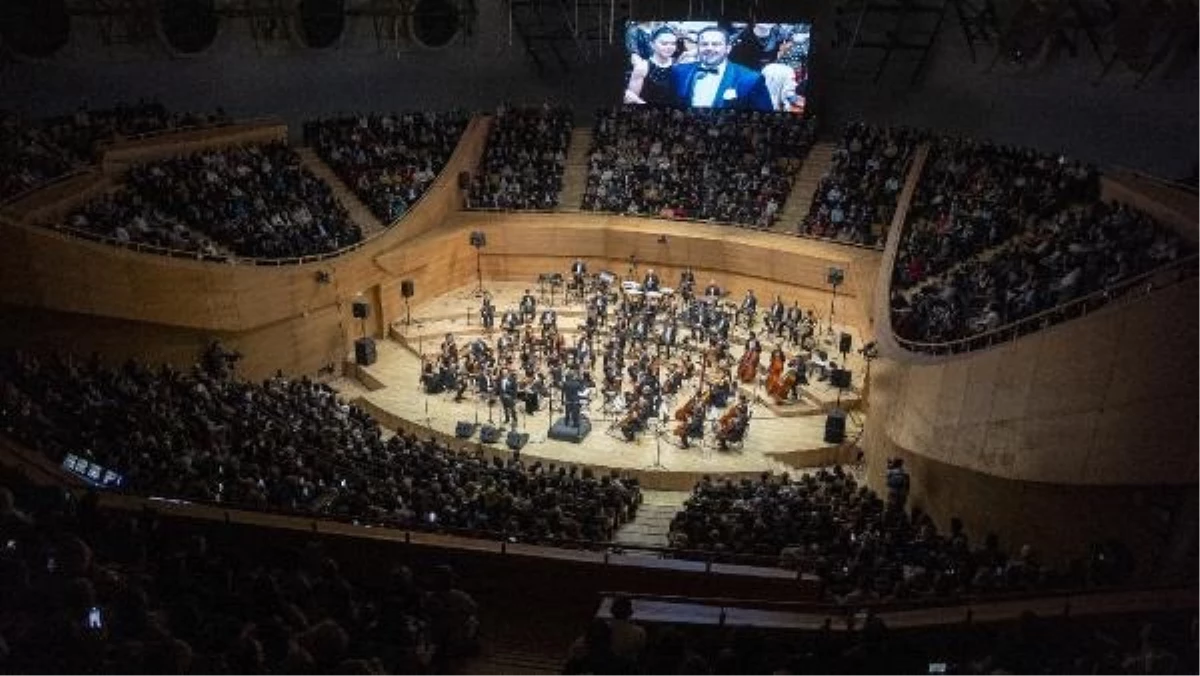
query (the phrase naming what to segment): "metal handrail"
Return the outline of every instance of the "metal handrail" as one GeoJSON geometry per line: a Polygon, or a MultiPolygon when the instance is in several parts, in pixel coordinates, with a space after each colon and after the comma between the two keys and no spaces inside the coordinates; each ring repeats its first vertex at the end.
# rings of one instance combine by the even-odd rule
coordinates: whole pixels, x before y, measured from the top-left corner
{"type": "Polygon", "coordinates": [[[95,165],[80,165],[76,164],[74,168],[64,173],[54,176],[34,186],[30,187],[7,198],[0,202],[0,207],[5,207],[10,206],[38,192],[78,176],[91,172],[95,165]]]}
{"type": "Polygon", "coordinates": [[[1182,273],[1192,273],[1186,276],[1195,276],[1196,270],[1192,269],[1198,260],[1198,254],[1194,253],[1188,256],[1064,303],[981,334],[944,342],[925,342],[908,339],[892,332],[897,344],[911,351],[933,354],[955,354],[1010,341],[1044,327],[1046,320],[1055,325],[1065,313],[1078,312],[1074,317],[1081,317],[1095,310],[1110,304],[1110,300],[1125,296],[1128,291],[1145,283],[1147,292],[1173,285],[1185,278],[1182,273]],[[1163,284],[1155,285],[1153,279],[1173,272],[1182,274],[1163,284]]]}

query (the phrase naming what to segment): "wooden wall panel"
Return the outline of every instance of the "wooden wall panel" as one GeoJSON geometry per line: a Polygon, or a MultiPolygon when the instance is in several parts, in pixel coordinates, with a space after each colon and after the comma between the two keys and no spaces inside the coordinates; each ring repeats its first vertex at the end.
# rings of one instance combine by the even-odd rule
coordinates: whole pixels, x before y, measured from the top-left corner
{"type": "Polygon", "coordinates": [[[890,443],[941,462],[1011,479],[1067,484],[1185,484],[1197,482],[1197,289],[1194,282],[1185,282],[1144,297],[1130,297],[1084,317],[1032,334],[1002,347],[938,363],[904,365],[882,386],[872,386],[872,404],[893,398],[904,403],[887,413],[886,430],[890,443]]]}

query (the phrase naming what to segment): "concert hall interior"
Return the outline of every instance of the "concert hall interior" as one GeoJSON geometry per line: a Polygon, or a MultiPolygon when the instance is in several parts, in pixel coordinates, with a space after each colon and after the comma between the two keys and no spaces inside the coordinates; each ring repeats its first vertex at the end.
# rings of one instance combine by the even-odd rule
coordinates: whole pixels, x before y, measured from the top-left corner
{"type": "Polygon", "coordinates": [[[0,671],[18,673],[1197,673],[1198,542],[1197,30],[1195,1],[902,0],[621,2],[513,0],[8,0],[0,19],[0,605],[0,671]]]}

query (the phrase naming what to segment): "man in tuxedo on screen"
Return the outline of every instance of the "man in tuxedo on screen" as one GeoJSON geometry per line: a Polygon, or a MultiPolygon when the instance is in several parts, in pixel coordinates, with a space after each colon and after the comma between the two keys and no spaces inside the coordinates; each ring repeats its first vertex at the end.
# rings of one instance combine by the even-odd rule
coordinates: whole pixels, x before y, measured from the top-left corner
{"type": "Polygon", "coordinates": [[[730,37],[726,30],[717,26],[710,26],[701,30],[698,35],[698,53],[696,62],[676,65],[670,70],[672,91],[675,97],[675,104],[680,107],[717,108],[769,111],[774,110],[765,80],[760,73],[729,61],[730,37]]]}

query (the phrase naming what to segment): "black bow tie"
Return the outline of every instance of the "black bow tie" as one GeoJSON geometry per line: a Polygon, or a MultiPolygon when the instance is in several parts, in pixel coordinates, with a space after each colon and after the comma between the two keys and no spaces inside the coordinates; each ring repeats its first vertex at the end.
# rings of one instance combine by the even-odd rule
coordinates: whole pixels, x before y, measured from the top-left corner
{"type": "Polygon", "coordinates": [[[709,74],[717,74],[719,71],[717,67],[699,66],[697,70],[697,77],[702,78],[709,74]]]}

